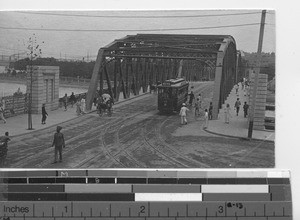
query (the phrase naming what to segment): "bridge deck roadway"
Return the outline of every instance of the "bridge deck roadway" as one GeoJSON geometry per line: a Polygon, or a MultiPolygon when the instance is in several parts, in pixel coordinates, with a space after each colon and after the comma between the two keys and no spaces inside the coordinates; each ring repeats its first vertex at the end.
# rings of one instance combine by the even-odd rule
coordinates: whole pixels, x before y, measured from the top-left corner
{"type": "MultiPolygon", "coordinates": [[[[5,167],[18,168],[120,168],[124,167],[137,168],[198,168],[263,167],[274,167],[274,143],[257,140],[249,141],[210,134],[202,129],[204,121],[200,118],[195,118],[193,110],[188,114],[188,125],[180,125],[180,119],[178,114],[170,115],[159,114],[157,110],[157,94],[146,94],[134,99],[123,102],[115,105],[113,117],[104,116],[100,117],[94,112],[75,118],[75,108],[65,112],[61,110],[49,114],[49,124],[42,129],[38,129],[43,125],[36,125],[37,130],[14,136],[9,144],[9,151],[5,167]],[[55,120],[50,123],[50,118],[55,116],[61,120],[62,131],[65,136],[66,146],[63,150],[63,163],[52,164],[54,157],[54,150],[51,145],[56,126],[55,120]],[[180,132],[184,130],[190,132],[180,132]]],[[[204,99],[204,105],[207,106],[212,97],[213,83],[196,83],[193,90],[197,96],[200,91],[204,99]]],[[[19,118],[19,126],[26,126],[26,117],[19,118]]],[[[8,119],[7,128],[13,127],[13,119],[8,119]]],[[[1,133],[6,129],[1,125],[1,133]]],[[[19,128],[15,126],[15,135],[19,128]]]]}

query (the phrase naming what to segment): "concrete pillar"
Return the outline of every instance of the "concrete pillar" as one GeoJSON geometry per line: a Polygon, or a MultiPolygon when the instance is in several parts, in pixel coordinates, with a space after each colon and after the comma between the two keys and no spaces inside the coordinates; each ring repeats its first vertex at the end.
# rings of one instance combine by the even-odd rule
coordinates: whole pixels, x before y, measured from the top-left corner
{"type": "Polygon", "coordinates": [[[212,115],[213,119],[217,119],[218,118],[219,108],[219,104],[221,88],[222,73],[223,63],[224,53],[222,52],[218,52],[217,60],[216,64],[215,73],[214,90],[212,102],[213,102],[213,110],[212,115]]]}
{"type": "MultiPolygon", "coordinates": [[[[256,130],[264,130],[265,128],[264,124],[266,107],[267,89],[268,76],[265,74],[259,74],[259,77],[257,91],[255,103],[254,115],[253,124],[253,129],[256,130]]],[[[251,106],[253,103],[253,83],[251,83],[250,88],[250,95],[249,102],[251,106]]],[[[250,77],[251,82],[255,81],[254,80],[254,73],[252,73],[250,77]]]]}
{"type": "Polygon", "coordinates": [[[31,78],[31,73],[30,66],[27,66],[27,85],[26,94],[30,94],[31,82],[32,81],[32,114],[40,114],[42,109],[42,104],[46,104],[46,110],[49,111],[53,110],[58,109],[59,105],[59,66],[33,66],[32,73],[32,80],[31,78]]]}

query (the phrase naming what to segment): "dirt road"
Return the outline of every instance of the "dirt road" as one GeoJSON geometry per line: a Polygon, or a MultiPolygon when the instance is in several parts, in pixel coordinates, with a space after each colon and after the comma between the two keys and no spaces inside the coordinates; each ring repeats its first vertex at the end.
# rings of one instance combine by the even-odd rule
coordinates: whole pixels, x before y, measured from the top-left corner
{"type": "MultiPolygon", "coordinates": [[[[228,138],[210,134],[202,130],[203,121],[199,118],[195,118],[191,112],[188,117],[189,125],[180,126],[180,119],[178,115],[162,115],[157,112],[157,95],[153,94],[140,100],[115,108],[112,117],[104,116],[100,117],[95,113],[85,115],[61,124],[66,141],[66,147],[63,151],[63,163],[52,164],[54,157],[54,151],[51,147],[55,126],[28,134],[17,137],[9,144],[9,152],[6,167],[21,168],[120,168],[124,167],[137,168],[206,168],[211,167],[215,168],[246,167],[274,167],[274,143],[259,141],[248,141],[232,138],[228,138]]],[[[197,94],[201,91],[206,107],[211,98],[213,87],[213,83],[198,83],[193,90],[197,94]]]]}

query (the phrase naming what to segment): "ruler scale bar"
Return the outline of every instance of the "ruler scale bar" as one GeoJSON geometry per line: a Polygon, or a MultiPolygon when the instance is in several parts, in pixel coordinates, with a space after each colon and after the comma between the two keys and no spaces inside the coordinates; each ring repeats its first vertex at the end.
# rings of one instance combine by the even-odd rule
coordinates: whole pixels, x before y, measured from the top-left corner
{"type": "Polygon", "coordinates": [[[101,211],[101,217],[118,216],[121,211],[122,216],[128,216],[131,209],[131,216],[148,216],[148,212],[153,217],[157,217],[158,215],[166,217],[167,215],[176,217],[178,211],[178,215],[190,217],[213,216],[218,215],[216,216],[230,217],[234,216],[251,217],[258,217],[275,216],[279,217],[286,216],[292,216],[292,206],[291,202],[282,202],[278,203],[270,202],[243,202],[239,201],[229,202],[200,202],[131,202],[50,202],[0,202],[0,208],[5,216],[34,217],[61,217],[61,215],[68,216],[80,217],[82,212],[84,216],[90,215],[92,209],[93,217],[100,217],[99,211],[101,211]],[[71,208],[72,204],[73,203],[73,212],[71,208]],[[245,209],[248,209],[245,216],[245,209]],[[169,214],[167,214],[167,209],[169,209],[169,214]],[[266,208],[264,211],[264,205],[266,208]]]}
{"type": "Polygon", "coordinates": [[[0,171],[0,220],[7,220],[31,220],[35,219],[68,220],[94,220],[98,219],[107,220],[143,220],[232,220],[292,220],[292,199],[290,181],[290,175],[288,171],[260,170],[255,171],[245,170],[236,171],[230,170],[226,171],[182,170],[134,170],[118,169],[96,170],[67,170],[8,170],[0,171]]]}

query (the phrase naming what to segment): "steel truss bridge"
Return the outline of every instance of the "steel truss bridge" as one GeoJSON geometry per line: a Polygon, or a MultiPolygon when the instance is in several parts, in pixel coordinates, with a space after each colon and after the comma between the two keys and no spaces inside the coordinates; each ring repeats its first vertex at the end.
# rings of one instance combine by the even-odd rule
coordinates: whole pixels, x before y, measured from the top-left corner
{"type": "Polygon", "coordinates": [[[189,81],[193,81],[214,80],[213,107],[213,118],[217,118],[218,112],[231,90],[233,86],[238,80],[238,62],[239,53],[237,53],[235,40],[232,36],[226,35],[196,35],[162,34],[139,34],[135,35],[129,35],[121,39],[117,39],[108,45],[99,49],[86,99],[87,109],[90,110],[97,90],[99,87],[102,94],[104,90],[104,84],[107,85],[107,92],[113,97],[115,101],[118,101],[120,93],[123,93],[124,98],[128,98],[132,95],[137,95],[141,92],[146,93],[148,86],[177,76],[178,72],[189,81]]]}

